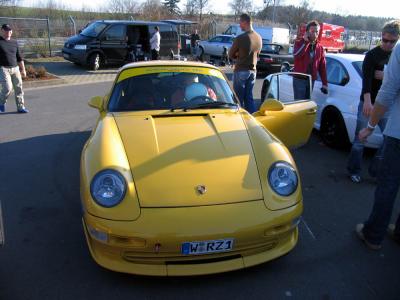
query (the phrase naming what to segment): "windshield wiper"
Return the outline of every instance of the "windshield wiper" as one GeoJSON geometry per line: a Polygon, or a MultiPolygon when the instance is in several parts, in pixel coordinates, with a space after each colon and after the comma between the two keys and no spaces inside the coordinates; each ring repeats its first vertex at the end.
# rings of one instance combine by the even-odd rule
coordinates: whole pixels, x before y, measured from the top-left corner
{"type": "Polygon", "coordinates": [[[191,106],[189,105],[185,107],[185,109],[189,109],[206,108],[211,108],[227,106],[232,107],[237,107],[239,106],[235,103],[231,103],[220,101],[214,101],[212,102],[207,102],[198,104],[191,106]]]}

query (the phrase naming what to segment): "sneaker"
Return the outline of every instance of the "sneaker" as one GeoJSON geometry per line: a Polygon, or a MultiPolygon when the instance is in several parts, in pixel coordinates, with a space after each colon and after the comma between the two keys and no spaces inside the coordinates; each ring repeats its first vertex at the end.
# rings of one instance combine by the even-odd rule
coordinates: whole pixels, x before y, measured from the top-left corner
{"type": "Polygon", "coordinates": [[[389,224],[387,230],[387,232],[390,238],[394,241],[400,244],[400,236],[397,234],[395,234],[395,224],[389,224]]]}
{"type": "Polygon", "coordinates": [[[4,105],[0,105],[0,113],[6,112],[5,111],[5,105],[3,104],[4,105]]]}
{"type": "Polygon", "coordinates": [[[25,108],[20,108],[22,109],[18,109],[18,113],[27,113],[30,111],[25,108]]]}
{"type": "Polygon", "coordinates": [[[362,223],[356,225],[355,231],[359,239],[363,241],[368,248],[372,250],[380,250],[382,246],[381,245],[373,244],[367,241],[365,237],[363,232],[364,224],[362,223]]]}
{"type": "Polygon", "coordinates": [[[355,183],[361,183],[362,179],[361,181],[361,176],[356,174],[351,175],[349,176],[351,181],[355,183]]]}

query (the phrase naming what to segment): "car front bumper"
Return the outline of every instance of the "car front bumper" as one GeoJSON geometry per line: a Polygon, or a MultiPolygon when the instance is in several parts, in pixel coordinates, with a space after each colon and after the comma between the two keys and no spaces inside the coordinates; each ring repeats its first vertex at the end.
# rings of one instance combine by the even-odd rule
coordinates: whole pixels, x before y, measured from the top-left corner
{"type": "Polygon", "coordinates": [[[86,213],[83,218],[83,225],[88,245],[92,256],[98,264],[108,269],[126,273],[157,276],[176,276],[209,274],[229,271],[248,267],[272,260],[289,252],[296,245],[298,237],[297,225],[302,211],[302,203],[283,210],[271,211],[266,208],[262,200],[250,202],[211,206],[172,208],[153,208],[141,209],[141,216],[135,221],[115,221],[98,218],[86,213]],[[226,239],[234,238],[234,248],[228,252],[198,255],[185,255],[181,253],[181,245],[186,242],[226,239]],[[106,232],[108,236],[107,240],[100,241],[92,236],[93,228],[101,232],[106,232]]]}
{"type": "Polygon", "coordinates": [[[66,48],[64,47],[62,50],[62,54],[64,58],[65,59],[69,61],[82,64],[86,64],[87,60],[87,52],[84,50],[78,50],[66,48]]]}

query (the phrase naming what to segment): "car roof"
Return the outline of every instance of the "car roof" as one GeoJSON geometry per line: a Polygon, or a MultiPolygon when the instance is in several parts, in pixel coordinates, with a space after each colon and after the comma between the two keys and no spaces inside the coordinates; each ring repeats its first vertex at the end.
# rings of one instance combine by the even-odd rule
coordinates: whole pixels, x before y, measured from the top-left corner
{"type": "Polygon", "coordinates": [[[227,34],[218,34],[214,36],[211,38],[218,37],[230,37],[234,38],[235,36],[227,34]]]}
{"type": "Polygon", "coordinates": [[[161,67],[181,66],[188,67],[201,67],[206,68],[215,69],[220,71],[220,69],[210,64],[203,63],[199,62],[186,61],[170,60],[157,60],[155,61],[147,61],[130,63],[123,66],[120,70],[121,71],[129,68],[136,67],[156,67],[154,66],[161,67]]]}
{"type": "Polygon", "coordinates": [[[95,22],[101,22],[109,24],[115,24],[140,25],[172,25],[171,23],[163,22],[144,21],[142,20],[98,20],[95,22]]]}
{"type": "Polygon", "coordinates": [[[340,53],[328,53],[327,52],[326,57],[330,57],[351,62],[358,61],[363,61],[365,56],[364,54],[358,54],[340,53]]]}

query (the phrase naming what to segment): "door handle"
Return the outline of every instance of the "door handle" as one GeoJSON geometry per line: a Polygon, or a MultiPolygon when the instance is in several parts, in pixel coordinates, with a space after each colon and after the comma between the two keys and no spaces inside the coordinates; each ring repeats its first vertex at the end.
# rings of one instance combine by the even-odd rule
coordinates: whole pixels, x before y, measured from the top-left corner
{"type": "Polygon", "coordinates": [[[312,115],[316,114],[317,110],[318,109],[312,109],[308,110],[306,114],[308,115],[312,115]]]}

